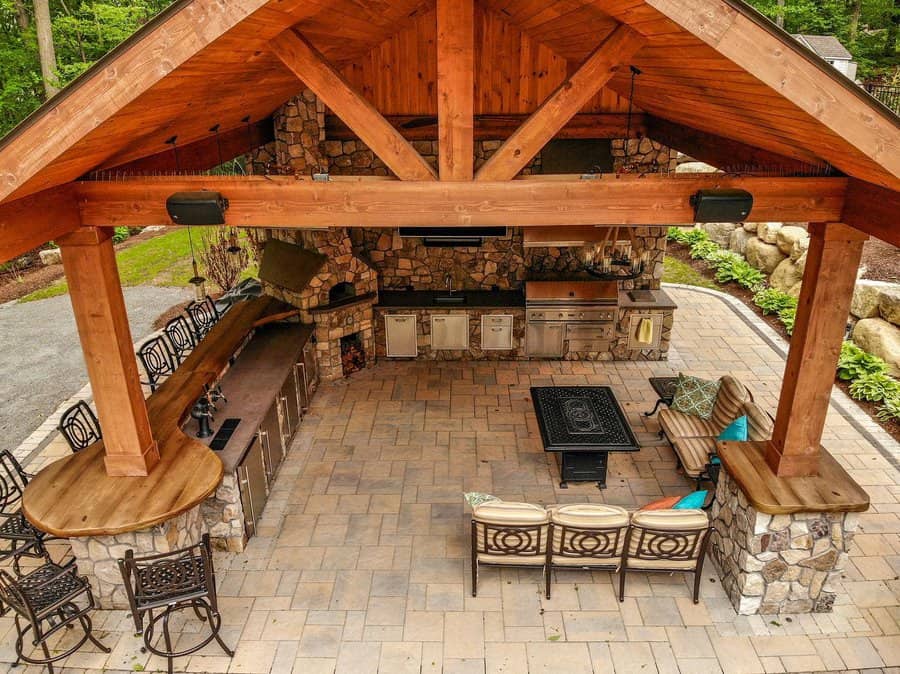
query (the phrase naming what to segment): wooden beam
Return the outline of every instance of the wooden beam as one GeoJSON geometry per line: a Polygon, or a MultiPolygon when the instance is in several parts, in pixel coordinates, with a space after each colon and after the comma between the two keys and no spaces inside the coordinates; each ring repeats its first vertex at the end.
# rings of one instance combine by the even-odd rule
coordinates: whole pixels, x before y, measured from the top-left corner
{"type": "Polygon", "coordinates": [[[131,333],[118,274],[110,229],[82,228],[59,239],[72,306],[101,427],[106,454],[105,463],[107,474],[113,476],[146,476],[159,461],[158,448],[151,431],[148,413],[140,382],[131,333]]]}
{"type": "Polygon", "coordinates": [[[834,381],[834,376],[843,338],[863,245],[868,236],[841,223],[814,223],[809,226],[810,242],[797,311],[772,438],[765,457],[769,466],[778,477],[803,477],[817,475],[821,440],[834,381]]]}
{"type": "Polygon", "coordinates": [[[855,228],[900,248],[900,192],[889,190],[860,180],[849,179],[845,203],[841,221],[855,228]]]}
{"type": "Polygon", "coordinates": [[[147,157],[121,164],[116,164],[114,159],[99,167],[98,171],[118,172],[129,175],[149,174],[162,172],[201,171],[212,169],[220,165],[220,148],[222,161],[228,161],[245,154],[251,149],[259,148],[275,139],[273,121],[271,117],[254,122],[249,126],[243,125],[232,129],[220,131],[218,141],[213,133],[207,138],[178,147],[178,166],[176,166],[174,152],[170,149],[147,157]]]}
{"type": "Polygon", "coordinates": [[[80,227],[81,223],[72,185],[66,185],[23,198],[0,206],[0,263],[11,260],[49,241],[54,240],[80,227]]]}
{"type": "Polygon", "coordinates": [[[896,178],[900,178],[900,129],[888,112],[881,111],[869,101],[867,95],[838,72],[808,55],[799,43],[794,44],[749,12],[744,11],[724,0],[646,0],[646,4],[654,8],[762,82],[838,135],[870,159],[882,166],[896,178]]]}
{"type": "Polygon", "coordinates": [[[694,214],[688,199],[700,189],[737,188],[749,190],[755,199],[750,217],[755,221],[777,221],[836,220],[842,210],[846,178],[768,178],[736,177],[717,174],[685,174],[669,176],[609,176],[593,180],[574,179],[570,176],[540,176],[533,179],[492,182],[416,182],[355,177],[323,183],[283,176],[144,178],[106,182],[77,183],[82,219],[85,225],[172,225],[165,210],[165,201],[173,192],[206,189],[220,192],[231,202],[226,217],[229,225],[254,227],[401,226],[476,226],[664,225],[691,222],[694,214]]]}
{"type": "Polygon", "coordinates": [[[622,63],[631,58],[646,41],[642,36],[624,25],[619,25],[585,61],[576,72],[567,78],[477,172],[476,181],[509,180],[516,176],[519,172],[611,78],[622,63]]]}
{"type": "MultiPolygon", "coordinates": [[[[647,116],[643,113],[633,113],[630,130],[627,123],[627,113],[578,113],[556,134],[555,139],[597,139],[639,137],[647,135],[647,116]]],[[[474,140],[506,140],[529,116],[521,113],[501,115],[474,115],[474,140]]],[[[384,117],[408,141],[438,139],[438,120],[436,116],[393,115],[384,117]]],[[[326,115],[326,139],[331,140],[358,140],[358,136],[335,115],[326,115]]]]}
{"type": "Polygon", "coordinates": [[[822,168],[810,164],[720,136],[708,133],[657,117],[647,115],[647,135],[654,140],[679,151],[693,158],[723,170],[733,169],[738,172],[752,168],[771,170],[774,175],[813,175],[822,168]]]}
{"type": "Polygon", "coordinates": [[[572,246],[583,246],[600,243],[608,238],[611,228],[607,227],[585,226],[575,226],[571,227],[529,227],[524,230],[523,243],[525,247],[572,246]]]}
{"type": "Polygon", "coordinates": [[[456,181],[471,181],[473,177],[474,145],[474,0],[436,0],[437,29],[437,97],[438,111],[439,173],[441,180],[456,181]]]}
{"type": "Polygon", "coordinates": [[[388,123],[375,107],[353,89],[346,80],[302,35],[292,29],[283,32],[271,42],[272,48],[281,61],[330,108],[345,121],[380,159],[402,180],[436,180],[435,172],[419,153],[388,123]]]}

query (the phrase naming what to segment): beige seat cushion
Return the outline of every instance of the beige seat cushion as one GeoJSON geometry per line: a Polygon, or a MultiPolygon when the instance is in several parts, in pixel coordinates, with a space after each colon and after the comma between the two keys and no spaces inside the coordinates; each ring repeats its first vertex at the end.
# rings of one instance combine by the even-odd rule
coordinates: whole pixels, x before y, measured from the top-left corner
{"type": "Polygon", "coordinates": [[[517,502],[491,501],[476,506],[473,510],[473,519],[478,522],[505,525],[530,525],[550,522],[548,511],[544,507],[534,504],[517,502]]]}
{"type": "Polygon", "coordinates": [[[713,424],[716,429],[716,435],[722,430],[743,414],[743,405],[753,399],[747,388],[730,375],[725,375],[720,380],[720,385],[711,417],[713,424]]]}
{"type": "Polygon", "coordinates": [[[547,542],[549,537],[549,514],[545,508],[534,504],[515,502],[492,501],[481,504],[473,508],[478,553],[476,557],[479,562],[489,564],[533,566],[543,566],[546,561],[547,542]],[[498,531],[498,529],[513,530],[521,526],[522,532],[508,531],[498,531]],[[522,554],[516,554],[515,549],[521,550],[522,554]]]}
{"type": "Polygon", "coordinates": [[[774,421],[770,415],[758,405],[752,402],[747,402],[742,406],[743,414],[747,416],[748,420],[748,440],[755,441],[762,441],[771,439],[774,425],[774,421]]]}
{"type": "Polygon", "coordinates": [[[618,568],[625,539],[625,531],[629,523],[629,513],[623,507],[601,504],[571,504],[550,508],[551,521],[558,526],[553,528],[553,553],[565,550],[566,554],[552,554],[552,563],[557,566],[581,567],[586,566],[602,566],[614,569],[618,568]],[[572,527],[578,530],[599,530],[595,535],[588,532],[570,530],[565,527],[572,527]],[[584,555],[577,555],[577,551],[584,551],[584,555]]]}
{"type": "Polygon", "coordinates": [[[709,528],[709,517],[705,511],[698,509],[662,509],[656,510],[636,511],[632,516],[632,525],[646,528],[670,531],[690,531],[709,528]]]}
{"type": "Polygon", "coordinates": [[[701,437],[699,438],[682,438],[673,441],[673,447],[680,460],[686,475],[696,478],[702,475],[709,460],[708,455],[716,451],[715,439],[708,437],[701,437]]]}
{"type": "Polygon", "coordinates": [[[675,410],[664,409],[659,412],[658,417],[661,426],[667,437],[672,441],[680,438],[699,437],[714,437],[718,434],[712,421],[679,412],[675,410]]]}
{"type": "Polygon", "coordinates": [[[629,522],[629,512],[620,506],[601,504],[566,504],[549,508],[550,517],[552,522],[568,526],[585,529],[592,528],[609,528],[627,526],[629,522]]]}
{"type": "MultiPolygon", "coordinates": [[[[709,527],[709,517],[702,509],[669,509],[665,510],[639,511],[632,515],[632,526],[674,532],[683,532],[685,537],[682,541],[673,541],[674,545],[682,544],[693,550],[691,559],[644,559],[636,558],[638,544],[642,543],[644,551],[657,550],[652,534],[645,534],[645,538],[641,541],[641,532],[637,529],[632,531],[626,563],[629,569],[688,570],[695,568],[700,547],[697,537],[703,535],[709,527]]],[[[658,549],[669,552],[672,548],[664,542],[660,542],[658,549]]]]}

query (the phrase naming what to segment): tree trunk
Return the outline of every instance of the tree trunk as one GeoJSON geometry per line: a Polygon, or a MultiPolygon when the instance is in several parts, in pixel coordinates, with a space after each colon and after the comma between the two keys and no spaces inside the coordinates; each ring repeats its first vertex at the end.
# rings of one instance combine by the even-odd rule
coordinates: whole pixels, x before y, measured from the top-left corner
{"type": "Polygon", "coordinates": [[[28,29],[30,24],[30,19],[24,0],[14,0],[14,5],[17,23],[20,29],[24,31],[28,29]]]}
{"type": "Polygon", "coordinates": [[[851,11],[848,31],[850,42],[855,43],[857,39],[859,23],[861,11],[861,0],[850,0],[851,11]]]}
{"type": "Polygon", "coordinates": [[[785,18],[784,14],[785,12],[785,0],[777,0],[777,6],[778,8],[776,18],[776,23],[779,27],[784,28],[785,18]]]}
{"type": "Polygon", "coordinates": [[[894,0],[893,6],[890,15],[887,30],[887,35],[883,54],[888,57],[895,57],[897,49],[898,35],[900,32],[900,7],[899,0],[894,0]]]}
{"type": "Polygon", "coordinates": [[[47,100],[59,91],[57,84],[57,65],[53,40],[51,19],[49,7],[49,0],[34,0],[35,20],[42,76],[47,100]]]}

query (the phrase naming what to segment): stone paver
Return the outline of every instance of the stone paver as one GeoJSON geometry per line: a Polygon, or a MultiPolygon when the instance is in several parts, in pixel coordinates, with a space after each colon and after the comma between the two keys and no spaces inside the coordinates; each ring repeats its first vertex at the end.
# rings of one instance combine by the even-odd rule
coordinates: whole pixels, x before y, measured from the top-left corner
{"type": "MultiPolygon", "coordinates": [[[[792,616],[736,616],[710,563],[704,569],[700,604],[691,603],[689,577],[630,573],[624,602],[617,601],[609,573],[569,571],[555,573],[552,600],[543,599],[539,571],[487,568],[480,575],[478,597],[471,597],[467,518],[461,493],[477,489],[507,499],[548,503],[585,501],[614,503],[634,508],[659,496],[686,493],[692,485],[677,472],[672,449],[656,437],[657,422],[641,415],[654,401],[646,377],[684,371],[711,378],[730,371],[747,384],[761,404],[774,410],[780,386],[783,345],[764,326],[758,334],[716,295],[675,288],[671,293],[679,304],[670,361],[662,363],[523,362],[433,363],[389,362],[320,389],[276,483],[257,535],[243,554],[216,553],[226,640],[238,648],[232,660],[212,646],[176,664],[180,671],[273,673],[453,673],[745,672],[883,670],[900,667],[900,480],[890,461],[899,449],[862,416],[859,425],[885,444],[880,452],[845,415],[854,406],[836,395],[823,442],[870,492],[873,509],[860,516],[860,527],[832,614],[792,616]],[[582,483],[560,492],[557,469],[542,449],[528,393],[529,385],[604,384],[613,386],[644,449],[637,454],[612,457],[607,491],[582,483]]],[[[115,650],[108,656],[88,649],[69,659],[65,673],[153,670],[164,663],[141,653],[124,611],[98,612],[96,622],[103,639],[115,650]]],[[[8,616],[0,618],[0,663],[11,662],[12,623],[8,616]]],[[[44,461],[64,450],[53,444],[41,455],[44,461]]],[[[185,632],[199,629],[188,619],[185,632]]]]}

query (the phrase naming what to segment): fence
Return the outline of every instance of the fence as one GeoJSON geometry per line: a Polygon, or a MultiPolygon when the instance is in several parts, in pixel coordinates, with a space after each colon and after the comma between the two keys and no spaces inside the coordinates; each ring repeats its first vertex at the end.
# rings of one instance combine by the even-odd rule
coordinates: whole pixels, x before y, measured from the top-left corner
{"type": "Polygon", "coordinates": [[[895,112],[900,114],[900,86],[894,86],[878,84],[866,84],[865,90],[895,112]]]}

